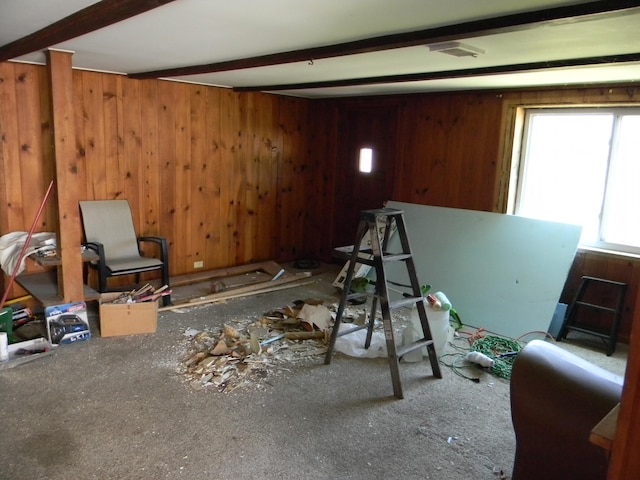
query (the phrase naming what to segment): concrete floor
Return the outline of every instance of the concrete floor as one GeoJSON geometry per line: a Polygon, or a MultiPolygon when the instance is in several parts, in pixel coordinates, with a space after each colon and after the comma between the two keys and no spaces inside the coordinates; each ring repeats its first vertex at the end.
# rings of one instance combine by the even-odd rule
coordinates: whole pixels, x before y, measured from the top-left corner
{"type": "Polygon", "coordinates": [[[323,356],[310,357],[269,375],[260,386],[225,394],[211,388],[195,391],[180,372],[181,362],[187,354],[188,340],[183,333],[189,328],[205,329],[261,316],[265,311],[291,304],[296,299],[318,298],[329,302],[339,300],[331,284],[337,271],[331,268],[310,285],[176,312],[161,312],[156,334],[101,339],[93,312],[91,340],[57,348],[56,354],[0,372],[0,480],[62,479],[312,479],[497,479],[500,470],[510,474],[515,447],[509,411],[508,381],[479,372],[481,383],[470,382],[443,366],[443,379],[434,379],[428,361],[400,365],[405,399],[393,398],[387,359],[357,359],[336,352],[330,365],[325,365],[323,356]]]}

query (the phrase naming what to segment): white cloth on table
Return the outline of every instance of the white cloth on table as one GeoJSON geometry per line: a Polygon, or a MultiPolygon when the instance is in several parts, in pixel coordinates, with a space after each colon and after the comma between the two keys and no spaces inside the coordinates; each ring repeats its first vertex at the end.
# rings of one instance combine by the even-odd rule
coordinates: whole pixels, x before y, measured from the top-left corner
{"type": "Polygon", "coordinates": [[[55,245],[56,236],[55,233],[47,232],[34,233],[31,238],[30,242],[25,251],[22,259],[19,258],[20,254],[28,236],[28,232],[13,232],[0,236],[0,265],[2,269],[7,275],[11,276],[18,262],[21,261],[16,275],[20,274],[25,268],[25,258],[43,248],[50,248],[52,239],[55,245]]]}

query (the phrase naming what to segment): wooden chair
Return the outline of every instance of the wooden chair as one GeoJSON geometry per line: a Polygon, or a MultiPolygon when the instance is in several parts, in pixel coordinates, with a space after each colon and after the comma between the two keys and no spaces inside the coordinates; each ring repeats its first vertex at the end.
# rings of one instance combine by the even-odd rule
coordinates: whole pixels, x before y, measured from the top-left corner
{"type": "MultiPolygon", "coordinates": [[[[91,249],[99,256],[99,260],[89,265],[98,272],[98,292],[108,292],[108,278],[117,276],[130,275],[136,275],[136,283],[139,283],[139,273],[159,270],[161,274],[161,280],[163,284],[169,286],[168,246],[165,238],[154,236],[137,237],[134,228],[130,206],[127,200],[107,200],[103,201],[80,201],[80,206],[87,248],[91,249]],[[140,247],[142,242],[152,242],[159,246],[159,258],[147,257],[143,256],[140,247]]],[[[163,297],[163,305],[167,306],[171,304],[170,294],[163,297]]]]}

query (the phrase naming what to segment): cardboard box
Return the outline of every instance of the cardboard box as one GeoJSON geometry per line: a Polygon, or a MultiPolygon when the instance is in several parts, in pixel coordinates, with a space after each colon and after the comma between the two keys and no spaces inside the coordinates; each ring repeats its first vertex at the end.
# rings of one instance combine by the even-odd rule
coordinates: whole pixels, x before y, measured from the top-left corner
{"type": "Polygon", "coordinates": [[[79,303],[64,304],[46,307],[45,312],[47,336],[48,341],[52,344],[68,344],[90,339],[91,335],[89,325],[86,304],[85,302],[77,302],[79,303]]]}
{"type": "Polygon", "coordinates": [[[124,336],[129,335],[155,333],[157,326],[158,302],[126,303],[109,303],[121,294],[117,292],[110,292],[101,294],[99,310],[100,332],[102,337],[124,336]]]}

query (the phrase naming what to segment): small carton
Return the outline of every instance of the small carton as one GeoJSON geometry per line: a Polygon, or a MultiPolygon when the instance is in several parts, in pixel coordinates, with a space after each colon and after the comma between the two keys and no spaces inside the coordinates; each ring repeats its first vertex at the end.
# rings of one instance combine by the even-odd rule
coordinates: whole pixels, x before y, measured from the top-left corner
{"type": "Polygon", "coordinates": [[[47,338],[50,343],[55,345],[74,343],[78,341],[87,340],[91,337],[86,306],[86,302],[77,302],[79,303],[64,304],[46,307],[45,311],[47,338]]]}
{"type": "Polygon", "coordinates": [[[129,335],[155,333],[157,327],[158,301],[152,302],[128,303],[110,303],[121,295],[117,292],[101,293],[100,300],[99,314],[100,320],[100,333],[102,337],[124,336],[129,335]]]}

